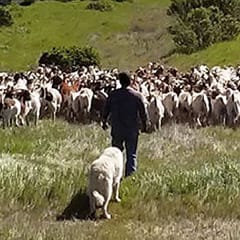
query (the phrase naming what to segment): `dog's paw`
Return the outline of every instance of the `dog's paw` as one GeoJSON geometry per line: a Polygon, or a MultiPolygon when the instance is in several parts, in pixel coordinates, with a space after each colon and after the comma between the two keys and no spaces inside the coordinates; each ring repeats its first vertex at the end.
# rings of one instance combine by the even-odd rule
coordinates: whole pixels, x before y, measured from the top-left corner
{"type": "Polygon", "coordinates": [[[119,203],[121,202],[121,200],[118,196],[116,199],[115,197],[115,201],[119,203]]]}

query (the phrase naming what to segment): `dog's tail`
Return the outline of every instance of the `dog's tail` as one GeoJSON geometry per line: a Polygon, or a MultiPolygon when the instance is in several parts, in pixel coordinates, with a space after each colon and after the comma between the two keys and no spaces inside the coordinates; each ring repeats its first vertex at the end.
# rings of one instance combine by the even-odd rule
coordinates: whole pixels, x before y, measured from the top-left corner
{"type": "Polygon", "coordinates": [[[102,207],[104,204],[104,200],[105,202],[104,196],[103,196],[97,191],[95,189],[92,193],[93,197],[95,198],[95,202],[97,207],[102,207]]]}

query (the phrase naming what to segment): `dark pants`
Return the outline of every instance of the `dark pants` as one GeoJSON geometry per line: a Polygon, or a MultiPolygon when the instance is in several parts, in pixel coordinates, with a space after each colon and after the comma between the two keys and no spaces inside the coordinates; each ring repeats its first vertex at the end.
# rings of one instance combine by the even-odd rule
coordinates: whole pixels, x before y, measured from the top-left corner
{"type": "Polygon", "coordinates": [[[137,158],[136,160],[137,155],[136,155],[138,139],[138,134],[129,134],[129,135],[124,137],[116,136],[112,136],[112,146],[117,147],[122,151],[124,150],[124,148],[123,144],[125,143],[126,153],[127,158],[125,170],[125,175],[126,177],[129,176],[136,171],[137,167],[137,158]]]}

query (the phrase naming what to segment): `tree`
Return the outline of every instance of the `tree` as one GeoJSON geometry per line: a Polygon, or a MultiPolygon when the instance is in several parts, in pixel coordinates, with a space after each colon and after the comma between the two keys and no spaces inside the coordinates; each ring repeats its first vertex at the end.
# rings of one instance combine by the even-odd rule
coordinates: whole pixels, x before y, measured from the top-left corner
{"type": "Polygon", "coordinates": [[[197,50],[205,48],[216,42],[234,39],[240,32],[240,0],[172,0],[171,4],[168,10],[168,14],[176,17],[175,23],[169,28],[169,32],[173,35],[173,39],[179,51],[186,53],[191,53],[197,50]]]}

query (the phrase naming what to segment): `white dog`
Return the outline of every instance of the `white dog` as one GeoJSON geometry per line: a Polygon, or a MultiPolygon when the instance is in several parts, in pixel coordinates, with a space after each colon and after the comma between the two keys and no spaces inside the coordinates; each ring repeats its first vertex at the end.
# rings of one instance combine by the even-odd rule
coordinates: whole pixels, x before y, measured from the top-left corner
{"type": "Polygon", "coordinates": [[[123,154],[118,148],[114,147],[106,148],[100,157],[92,163],[89,176],[89,182],[88,189],[87,193],[89,197],[90,209],[90,213],[91,215],[95,214],[97,207],[102,207],[104,217],[110,220],[111,216],[108,212],[107,208],[112,196],[112,192],[114,193],[116,202],[120,202],[119,193],[120,181],[122,177],[123,173],[123,154]]]}

